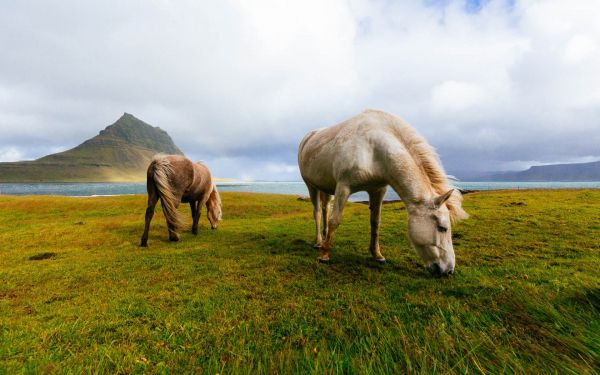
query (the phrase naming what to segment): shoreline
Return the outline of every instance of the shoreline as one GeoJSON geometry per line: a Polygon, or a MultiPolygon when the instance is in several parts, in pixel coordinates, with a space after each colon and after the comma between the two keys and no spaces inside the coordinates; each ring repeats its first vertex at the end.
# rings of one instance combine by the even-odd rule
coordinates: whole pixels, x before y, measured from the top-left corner
{"type": "MultiPolygon", "coordinates": [[[[146,185],[139,183],[45,183],[0,183],[0,196],[39,196],[43,195],[52,196],[95,197],[146,194],[146,185]]],[[[454,188],[459,190],[463,195],[481,191],[522,190],[562,190],[585,189],[600,189],[600,182],[558,183],[532,183],[526,184],[505,182],[492,184],[479,182],[463,182],[454,184],[454,188]]],[[[216,183],[219,192],[241,192],[274,194],[308,198],[308,192],[303,182],[283,182],[267,181],[261,182],[238,181],[234,182],[216,183]]],[[[349,201],[356,202],[368,202],[368,196],[366,192],[357,192],[350,197],[349,201]]],[[[388,202],[399,201],[399,197],[392,189],[388,189],[384,201],[388,202]]]]}

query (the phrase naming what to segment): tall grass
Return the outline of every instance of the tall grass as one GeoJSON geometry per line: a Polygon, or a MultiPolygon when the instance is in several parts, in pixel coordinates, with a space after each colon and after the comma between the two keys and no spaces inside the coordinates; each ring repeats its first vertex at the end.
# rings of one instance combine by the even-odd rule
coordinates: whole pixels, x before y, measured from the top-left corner
{"type": "MultiPolygon", "coordinates": [[[[312,248],[313,230],[311,205],[289,196],[234,193],[222,193],[224,222],[213,232],[204,216],[198,237],[186,232],[179,243],[169,242],[164,218],[158,209],[151,227],[148,250],[139,247],[146,201],[144,196],[89,198],[33,197],[0,197],[0,373],[127,372],[286,373],[597,373],[600,361],[600,190],[520,191],[478,193],[465,196],[465,207],[472,217],[454,228],[457,263],[455,276],[444,280],[430,277],[410,248],[406,235],[406,212],[401,202],[383,206],[381,245],[389,264],[381,266],[370,259],[368,206],[349,203],[332,252],[330,266],[317,263],[318,252],[312,248]]],[[[179,208],[189,217],[189,206],[179,208]]]]}

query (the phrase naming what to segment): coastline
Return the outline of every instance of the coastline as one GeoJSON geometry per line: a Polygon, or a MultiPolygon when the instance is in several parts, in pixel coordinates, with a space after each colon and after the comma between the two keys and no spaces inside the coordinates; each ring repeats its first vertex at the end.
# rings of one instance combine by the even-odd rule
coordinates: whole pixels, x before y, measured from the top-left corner
{"type": "MultiPolygon", "coordinates": [[[[66,183],[0,183],[0,195],[41,195],[82,197],[111,196],[146,194],[146,183],[66,183]]],[[[600,189],[600,182],[569,182],[535,183],[501,182],[496,183],[484,182],[460,182],[452,183],[464,195],[474,192],[481,191],[513,190],[584,189],[600,189]]],[[[253,181],[231,180],[229,181],[219,181],[215,184],[220,192],[243,192],[291,195],[298,197],[309,196],[304,182],[253,181]]],[[[368,201],[368,195],[364,192],[358,192],[351,196],[350,201],[357,202],[368,201]]],[[[385,198],[386,202],[398,201],[399,197],[392,189],[388,189],[385,198]]]]}

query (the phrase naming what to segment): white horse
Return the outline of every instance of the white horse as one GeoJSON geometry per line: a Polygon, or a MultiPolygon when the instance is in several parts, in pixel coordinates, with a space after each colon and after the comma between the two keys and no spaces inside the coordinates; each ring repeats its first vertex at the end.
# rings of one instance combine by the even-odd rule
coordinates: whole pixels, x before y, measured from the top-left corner
{"type": "Polygon", "coordinates": [[[460,192],[450,188],[447,177],[433,148],[403,120],[386,112],[374,110],[367,110],[362,113],[342,123],[326,128],[311,131],[304,137],[299,146],[298,159],[301,174],[307,186],[314,209],[314,218],[316,226],[316,246],[322,250],[318,261],[328,262],[334,234],[340,223],[345,204],[350,194],[359,191],[367,191],[369,195],[371,231],[370,251],[377,262],[386,262],[379,248],[379,227],[381,206],[388,184],[395,190],[407,207],[409,238],[416,252],[426,264],[430,272],[436,275],[450,275],[454,272],[455,258],[451,236],[451,222],[469,217],[461,207],[462,197],[460,192]],[[334,194],[333,210],[328,221],[329,202],[334,194]],[[323,239],[320,228],[321,222],[320,203],[324,222],[323,239]]]}

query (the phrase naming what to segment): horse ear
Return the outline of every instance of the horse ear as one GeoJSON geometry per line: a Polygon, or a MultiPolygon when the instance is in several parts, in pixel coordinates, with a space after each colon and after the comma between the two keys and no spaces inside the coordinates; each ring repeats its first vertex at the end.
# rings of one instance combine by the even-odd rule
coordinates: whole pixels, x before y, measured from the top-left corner
{"type": "Polygon", "coordinates": [[[444,194],[439,196],[436,199],[435,197],[434,203],[435,207],[439,207],[445,202],[449,199],[452,194],[454,190],[455,189],[450,189],[449,191],[444,194]]]}

